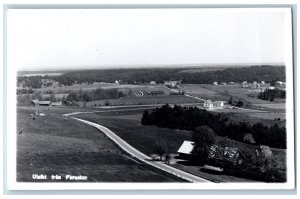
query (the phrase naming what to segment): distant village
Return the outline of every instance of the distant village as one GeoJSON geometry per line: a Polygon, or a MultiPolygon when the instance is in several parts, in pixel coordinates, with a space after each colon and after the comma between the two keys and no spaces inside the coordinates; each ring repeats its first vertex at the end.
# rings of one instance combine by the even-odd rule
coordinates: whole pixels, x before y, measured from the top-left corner
{"type": "MultiPolygon", "coordinates": [[[[272,90],[276,89],[280,89],[285,90],[286,86],[286,83],[281,81],[277,81],[271,85],[272,84],[266,84],[266,82],[264,81],[254,81],[250,83],[246,81],[241,82],[213,82],[212,86],[240,86],[243,88],[247,88],[256,90],[263,91],[267,89],[272,90]]],[[[46,106],[53,107],[66,105],[64,106],[80,106],[80,103],[76,102],[68,101],[58,101],[54,102],[50,101],[43,101],[36,99],[32,100],[32,102],[33,106],[46,106]]],[[[168,93],[171,95],[185,95],[184,89],[182,89],[182,83],[181,79],[176,81],[165,81],[162,85],[172,90],[173,92],[168,93]]],[[[213,101],[209,99],[204,101],[203,106],[206,109],[221,109],[227,107],[229,106],[225,106],[227,102],[223,101],[213,101]]],[[[156,95],[162,95],[167,94],[162,90],[152,90],[145,92],[141,91],[135,96],[156,95]]],[[[151,81],[147,84],[151,86],[160,85],[155,82],[156,81],[151,81]]],[[[121,85],[123,84],[122,80],[115,80],[115,84],[117,85],[121,85]]],[[[231,106],[228,108],[235,108],[235,106],[231,106]]]]}

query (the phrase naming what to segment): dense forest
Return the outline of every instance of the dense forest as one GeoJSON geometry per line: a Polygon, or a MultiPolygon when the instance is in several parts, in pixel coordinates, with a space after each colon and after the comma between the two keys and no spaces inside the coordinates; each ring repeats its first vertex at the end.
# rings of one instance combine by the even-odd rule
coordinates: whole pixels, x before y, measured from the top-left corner
{"type": "Polygon", "coordinates": [[[36,88],[42,85],[40,78],[51,79],[58,82],[63,85],[71,85],[75,83],[82,83],[105,82],[112,83],[116,80],[120,80],[124,83],[131,84],[148,83],[151,81],[155,81],[158,83],[163,83],[164,81],[177,80],[182,80],[182,83],[201,84],[210,84],[216,81],[219,82],[223,82],[262,81],[268,82],[277,81],[285,81],[285,66],[279,66],[261,65],[263,66],[240,67],[219,69],[214,71],[195,72],[191,73],[185,68],[164,68],[122,69],[89,70],[67,72],[60,76],[52,76],[18,77],[18,83],[25,82],[28,87],[36,88]]]}
{"type": "Polygon", "coordinates": [[[160,108],[153,109],[152,111],[144,111],[143,116],[141,121],[142,125],[155,125],[159,127],[165,127],[173,129],[177,129],[194,131],[198,126],[206,125],[213,129],[213,130],[217,135],[252,144],[261,145],[267,145],[274,148],[286,148],[286,130],[284,127],[280,127],[276,124],[270,127],[264,125],[260,123],[257,123],[253,125],[249,125],[245,123],[240,123],[238,124],[230,122],[227,117],[222,114],[213,114],[205,110],[202,110],[195,107],[188,107],[174,106],[173,108],[168,105],[165,105],[160,108]]]}
{"type": "Polygon", "coordinates": [[[126,93],[122,92],[115,88],[110,89],[106,89],[98,88],[99,89],[90,90],[82,91],[84,90],[75,91],[71,92],[67,97],[66,100],[69,101],[78,101],[76,102],[83,101],[88,102],[90,101],[106,99],[117,99],[126,95],[126,93]]]}
{"type": "Polygon", "coordinates": [[[274,89],[267,89],[264,91],[258,94],[258,98],[265,100],[272,101],[276,98],[285,98],[286,96],[286,92],[285,90],[281,90],[281,89],[276,88],[274,89]]]}

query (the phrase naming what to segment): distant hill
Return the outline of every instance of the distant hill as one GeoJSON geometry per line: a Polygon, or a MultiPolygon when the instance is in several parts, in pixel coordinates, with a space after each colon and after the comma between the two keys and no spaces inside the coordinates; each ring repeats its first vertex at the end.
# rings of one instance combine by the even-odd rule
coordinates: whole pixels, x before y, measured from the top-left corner
{"type": "Polygon", "coordinates": [[[126,69],[114,69],[96,70],[74,71],[65,73],[59,77],[59,81],[63,84],[70,84],[73,82],[77,81],[77,83],[86,82],[92,83],[96,81],[99,82],[113,82],[116,80],[121,80],[125,83],[144,83],[152,81],[155,81],[159,83],[170,80],[182,80],[183,83],[204,84],[204,83],[223,82],[260,81],[264,81],[268,82],[275,81],[285,81],[285,67],[283,66],[262,65],[260,66],[225,68],[198,68],[200,69],[190,68],[183,69],[181,68],[160,68],[126,69]]]}
{"type": "MultiPolygon", "coordinates": [[[[163,83],[164,81],[177,80],[182,80],[182,83],[197,84],[211,84],[214,82],[239,82],[246,81],[250,82],[255,81],[264,81],[266,82],[281,81],[285,82],[285,66],[260,65],[262,66],[236,67],[223,68],[221,67],[212,67],[190,68],[144,68],[110,69],[94,70],[66,71],[62,74],[58,76],[47,76],[47,78],[57,81],[61,84],[67,85],[71,85],[75,83],[83,83],[104,82],[113,83],[117,80],[121,80],[122,83],[131,84],[149,83],[151,81],[155,81],[158,83],[163,83]]],[[[19,76],[18,81],[19,83],[27,79],[26,81],[34,80],[39,81],[42,77],[33,77],[19,76]]],[[[50,75],[44,72],[44,74],[36,73],[42,75],[50,75]]]]}

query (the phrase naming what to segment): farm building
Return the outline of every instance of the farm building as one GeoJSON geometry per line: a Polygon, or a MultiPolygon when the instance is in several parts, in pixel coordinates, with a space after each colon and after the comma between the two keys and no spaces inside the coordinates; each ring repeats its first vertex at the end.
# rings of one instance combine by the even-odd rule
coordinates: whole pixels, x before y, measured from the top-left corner
{"type": "Polygon", "coordinates": [[[257,81],[253,81],[253,84],[257,84],[257,81]]]}
{"type": "Polygon", "coordinates": [[[280,87],[285,88],[286,87],[286,83],[281,81],[276,81],[275,84],[276,87],[280,87]]]}
{"type": "Polygon", "coordinates": [[[272,86],[271,86],[267,89],[274,90],[276,88],[272,86]]]}
{"type": "Polygon", "coordinates": [[[233,165],[242,164],[243,160],[244,158],[245,160],[245,156],[238,148],[226,147],[221,147],[217,145],[212,145],[210,148],[210,150],[208,156],[209,158],[215,160],[216,163],[221,163],[225,161],[231,162],[233,165]]]}
{"type": "Polygon", "coordinates": [[[226,82],[222,82],[221,85],[226,85],[226,82]]]}
{"type": "Polygon", "coordinates": [[[32,100],[33,105],[38,106],[50,106],[51,102],[49,101],[39,101],[37,98],[36,100],[32,100]]]}
{"type": "MultiPolygon", "coordinates": [[[[212,145],[209,150],[208,155],[209,159],[214,160],[217,164],[222,162],[225,161],[231,162],[233,165],[242,164],[244,159],[246,158],[244,154],[237,148],[227,147],[223,147],[216,145],[212,145]]],[[[193,150],[194,146],[194,142],[190,141],[184,141],[180,147],[177,152],[179,153],[179,158],[184,159],[190,159],[192,150],[193,150]]]]}
{"type": "Polygon", "coordinates": [[[216,82],[212,83],[216,86],[218,85],[218,82],[216,82]]]}
{"type": "Polygon", "coordinates": [[[265,81],[261,81],[261,85],[265,85],[265,81]]]}
{"type": "Polygon", "coordinates": [[[204,103],[204,107],[207,108],[211,109],[216,108],[223,108],[224,106],[224,102],[222,101],[217,101],[213,102],[210,100],[206,100],[204,103]]]}
{"type": "Polygon", "coordinates": [[[164,81],[164,86],[171,88],[178,88],[180,86],[181,82],[182,81],[166,81],[165,83],[164,81]]]}
{"type": "Polygon", "coordinates": [[[156,82],[155,81],[151,81],[150,84],[151,85],[156,85],[156,82]]]}
{"type": "Polygon", "coordinates": [[[247,81],[243,81],[242,83],[243,85],[248,84],[247,81]]]}
{"type": "Polygon", "coordinates": [[[260,85],[258,84],[254,84],[250,86],[250,88],[255,89],[260,88],[260,85]]]}

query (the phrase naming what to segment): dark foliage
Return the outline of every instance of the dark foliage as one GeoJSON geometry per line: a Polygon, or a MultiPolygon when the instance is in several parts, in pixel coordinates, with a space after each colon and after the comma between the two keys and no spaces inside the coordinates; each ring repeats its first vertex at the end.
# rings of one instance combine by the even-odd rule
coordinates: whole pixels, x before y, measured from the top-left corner
{"type": "Polygon", "coordinates": [[[264,91],[258,94],[258,98],[262,99],[263,100],[273,101],[275,97],[276,98],[285,98],[286,96],[286,92],[287,91],[283,90],[277,88],[275,89],[267,89],[264,91]]]}
{"type": "Polygon", "coordinates": [[[159,158],[162,159],[162,156],[168,152],[168,148],[165,140],[164,140],[159,139],[155,141],[153,149],[155,151],[153,152],[157,154],[161,157],[159,158]]]}
{"type": "Polygon", "coordinates": [[[150,113],[147,111],[148,113],[144,112],[142,119],[142,125],[155,125],[159,127],[166,127],[172,129],[180,129],[184,130],[195,131],[197,127],[205,125],[210,126],[217,135],[230,138],[239,141],[244,142],[244,135],[248,133],[253,135],[254,140],[256,141],[255,145],[267,145],[271,147],[278,148],[286,148],[286,130],[284,127],[280,127],[276,124],[270,127],[264,125],[260,123],[257,123],[253,125],[249,125],[245,123],[237,123],[228,122],[228,118],[221,114],[213,114],[205,110],[201,110],[195,107],[183,107],[175,105],[173,108],[168,105],[165,105],[160,108],[153,109],[150,113]]]}
{"type": "Polygon", "coordinates": [[[203,163],[203,164],[207,162],[209,157],[208,158],[209,151],[211,146],[216,143],[216,139],[217,135],[215,133],[210,127],[206,126],[199,126],[201,127],[197,127],[193,134],[192,140],[194,141],[194,147],[192,153],[193,160],[197,162],[203,163]]]}
{"type": "Polygon", "coordinates": [[[21,76],[23,77],[18,77],[17,79],[17,83],[20,84],[22,83],[22,85],[25,89],[25,87],[34,88],[41,88],[42,84],[43,85],[42,81],[43,77],[41,76],[32,76],[26,77],[28,76],[21,76]]]}

